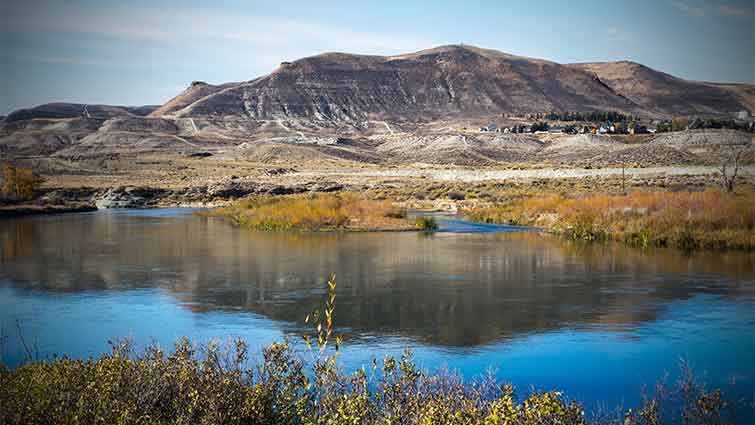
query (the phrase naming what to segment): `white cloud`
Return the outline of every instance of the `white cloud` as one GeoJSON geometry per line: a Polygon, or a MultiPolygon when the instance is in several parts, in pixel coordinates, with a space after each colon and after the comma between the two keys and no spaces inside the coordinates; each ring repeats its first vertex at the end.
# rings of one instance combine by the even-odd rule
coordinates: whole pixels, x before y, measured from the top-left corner
{"type": "Polygon", "coordinates": [[[671,1],[670,3],[676,8],[690,16],[695,17],[701,17],[705,16],[705,11],[700,7],[695,6],[681,1],[671,1]]]}
{"type": "Polygon", "coordinates": [[[730,18],[750,19],[755,17],[755,9],[743,6],[739,6],[726,3],[715,3],[707,1],[702,1],[696,5],[691,3],[678,0],[671,0],[670,4],[677,9],[692,17],[704,17],[708,15],[717,15],[730,18]]]}
{"type": "Polygon", "coordinates": [[[719,4],[717,9],[720,14],[724,16],[739,18],[751,18],[755,17],[755,11],[747,8],[728,4],[719,4]]]}
{"type": "Polygon", "coordinates": [[[331,51],[355,53],[389,55],[422,49],[437,44],[426,39],[340,25],[333,25],[297,18],[272,18],[247,14],[234,14],[218,10],[176,9],[111,5],[84,7],[50,1],[44,9],[3,4],[0,8],[11,19],[3,19],[0,31],[37,47],[31,51],[19,48],[0,49],[0,55],[27,62],[104,67],[121,69],[173,69],[176,75],[190,76],[216,83],[247,80],[271,72],[282,62],[331,51]]]}
{"type": "Polygon", "coordinates": [[[57,65],[93,66],[109,66],[114,64],[109,61],[97,59],[93,59],[59,56],[23,56],[18,59],[26,61],[36,62],[57,65]]]}
{"type": "Polygon", "coordinates": [[[342,50],[360,53],[378,53],[389,54],[424,48],[432,44],[429,40],[419,37],[404,36],[375,32],[370,32],[294,19],[284,19],[206,11],[127,7],[89,8],[69,6],[54,8],[42,14],[33,14],[26,10],[19,10],[0,31],[27,32],[57,32],[106,37],[136,42],[168,43],[188,47],[197,42],[216,41],[238,41],[265,48],[300,48],[304,46],[310,46],[318,50],[342,50]]]}

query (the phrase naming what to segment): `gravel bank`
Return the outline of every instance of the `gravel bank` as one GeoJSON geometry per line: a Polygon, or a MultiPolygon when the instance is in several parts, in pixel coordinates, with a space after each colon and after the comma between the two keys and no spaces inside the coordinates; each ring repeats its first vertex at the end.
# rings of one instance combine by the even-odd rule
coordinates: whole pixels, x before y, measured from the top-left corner
{"type": "MultiPolygon", "coordinates": [[[[460,169],[431,170],[411,169],[400,169],[377,171],[323,172],[311,173],[303,172],[298,175],[305,177],[315,176],[372,177],[406,177],[425,178],[433,180],[446,181],[476,182],[483,181],[577,178],[586,177],[618,176],[622,175],[622,168],[580,169],[547,169],[517,170],[482,170],[460,169]]],[[[718,172],[718,168],[711,166],[669,166],[665,167],[633,168],[626,168],[625,173],[629,177],[679,176],[683,175],[698,176],[711,175],[718,172]]],[[[755,175],[755,166],[750,165],[740,168],[740,175],[755,175]]]]}

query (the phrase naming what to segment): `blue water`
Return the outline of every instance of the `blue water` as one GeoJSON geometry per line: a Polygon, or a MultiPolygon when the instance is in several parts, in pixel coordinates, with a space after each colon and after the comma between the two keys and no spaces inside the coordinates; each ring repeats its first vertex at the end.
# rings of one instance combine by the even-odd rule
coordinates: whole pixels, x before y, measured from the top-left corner
{"type": "Polygon", "coordinates": [[[130,336],[139,348],[153,342],[166,346],[185,335],[199,342],[244,337],[257,355],[266,344],[288,337],[299,350],[304,316],[321,302],[325,278],[335,272],[338,280],[337,331],[346,335],[341,361],[346,369],[354,369],[387,355],[399,356],[410,347],[418,364],[430,370],[446,366],[471,379],[493,368],[500,378],[521,388],[557,389],[592,406],[638,405],[642,390],[670,371],[672,384],[680,359],[686,359],[710,386],[722,387],[726,393],[751,399],[755,389],[755,271],[752,253],[700,253],[690,256],[671,250],[642,251],[611,245],[583,245],[564,242],[544,234],[471,224],[441,217],[442,232],[430,235],[409,233],[355,234],[270,234],[237,229],[220,220],[198,217],[185,210],[127,210],[0,221],[0,322],[4,339],[3,361],[14,366],[24,359],[26,347],[43,358],[62,352],[77,357],[95,356],[108,350],[107,340],[130,336]]]}
{"type": "Polygon", "coordinates": [[[502,225],[479,223],[464,220],[454,215],[446,214],[415,213],[414,215],[431,215],[437,219],[439,226],[438,232],[443,233],[456,233],[469,234],[486,233],[509,232],[535,232],[540,230],[530,227],[507,225],[502,225]]]}

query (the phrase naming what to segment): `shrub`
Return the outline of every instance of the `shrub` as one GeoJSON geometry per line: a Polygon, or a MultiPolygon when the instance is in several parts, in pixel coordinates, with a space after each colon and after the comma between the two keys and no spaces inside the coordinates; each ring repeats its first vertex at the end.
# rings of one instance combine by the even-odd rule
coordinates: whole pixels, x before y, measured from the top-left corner
{"type": "Polygon", "coordinates": [[[425,192],[420,191],[418,192],[414,192],[412,195],[414,199],[419,200],[424,200],[428,198],[428,194],[425,192]]]}
{"type": "Polygon", "coordinates": [[[449,199],[454,200],[464,200],[466,197],[465,193],[458,191],[449,191],[447,195],[449,199]]]}
{"type": "Polygon", "coordinates": [[[478,194],[478,198],[483,199],[490,200],[494,200],[496,199],[496,195],[493,193],[489,191],[482,191],[478,194]]]}
{"type": "Polygon", "coordinates": [[[407,216],[407,210],[404,208],[392,208],[385,212],[385,216],[391,218],[401,219],[405,219],[407,216]]]}
{"type": "Polygon", "coordinates": [[[6,163],[3,167],[3,182],[2,191],[4,196],[17,199],[26,200],[30,200],[34,198],[36,191],[45,180],[28,168],[15,167],[6,163]]]}
{"type": "Polygon", "coordinates": [[[437,230],[439,227],[435,218],[434,217],[420,216],[415,218],[415,225],[418,229],[430,231],[437,230]]]}

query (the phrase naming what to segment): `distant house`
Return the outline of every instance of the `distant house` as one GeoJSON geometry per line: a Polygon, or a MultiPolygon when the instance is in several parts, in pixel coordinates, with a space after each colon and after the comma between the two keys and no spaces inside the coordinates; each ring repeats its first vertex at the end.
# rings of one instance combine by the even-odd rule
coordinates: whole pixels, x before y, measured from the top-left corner
{"type": "Polygon", "coordinates": [[[745,110],[742,110],[736,113],[736,118],[742,120],[747,120],[750,116],[750,115],[749,111],[745,110]]]}
{"type": "Polygon", "coordinates": [[[498,124],[492,123],[491,123],[486,126],[480,128],[479,131],[482,132],[500,132],[500,130],[497,125],[498,124]]]}

